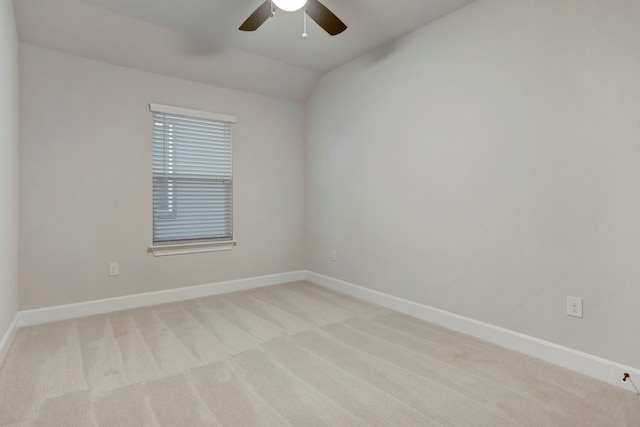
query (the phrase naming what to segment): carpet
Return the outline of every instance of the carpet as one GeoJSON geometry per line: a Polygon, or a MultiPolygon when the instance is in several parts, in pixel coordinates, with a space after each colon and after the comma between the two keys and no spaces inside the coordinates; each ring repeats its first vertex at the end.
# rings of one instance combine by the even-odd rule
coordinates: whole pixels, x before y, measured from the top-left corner
{"type": "Polygon", "coordinates": [[[0,426],[470,426],[640,426],[640,396],[515,352],[303,282],[294,283],[30,327],[20,329],[0,371],[0,426]]]}

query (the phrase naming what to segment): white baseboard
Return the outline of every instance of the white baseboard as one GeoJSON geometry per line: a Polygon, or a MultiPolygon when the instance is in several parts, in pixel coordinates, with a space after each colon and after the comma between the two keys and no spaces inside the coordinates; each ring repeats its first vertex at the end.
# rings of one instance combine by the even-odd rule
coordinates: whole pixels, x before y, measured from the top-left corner
{"type": "Polygon", "coordinates": [[[554,364],[614,385],[639,394],[640,382],[640,369],[627,366],[566,347],[432,307],[407,300],[333,278],[308,271],[290,272],[167,290],[112,298],[18,312],[12,323],[0,342],[0,366],[4,360],[14,339],[18,327],[27,326],[173,302],[257,288],[302,280],[307,280],[318,285],[436,324],[554,364]],[[622,381],[623,372],[628,372],[632,377],[625,382],[622,381]]]}
{"type": "Polygon", "coordinates": [[[7,355],[12,344],[19,326],[18,317],[17,313],[13,320],[8,329],[0,341],[0,367],[1,367],[7,355]]]}
{"type": "Polygon", "coordinates": [[[433,323],[495,344],[551,363],[573,371],[611,384],[639,394],[640,382],[640,369],[634,368],[533,337],[432,307],[407,300],[330,277],[307,271],[306,280],[318,285],[433,323]],[[624,382],[622,380],[624,372],[630,373],[631,378],[624,382]]]}
{"type": "Polygon", "coordinates": [[[179,301],[257,288],[305,279],[305,271],[297,271],[214,283],[125,296],[30,310],[22,311],[17,314],[18,324],[21,327],[119,311],[179,301]]]}

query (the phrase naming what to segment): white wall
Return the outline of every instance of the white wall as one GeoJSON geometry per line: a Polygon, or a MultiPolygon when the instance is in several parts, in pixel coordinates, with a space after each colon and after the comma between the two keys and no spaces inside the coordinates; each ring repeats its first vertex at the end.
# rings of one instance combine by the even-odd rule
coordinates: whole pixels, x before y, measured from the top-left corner
{"type": "Polygon", "coordinates": [[[313,271],[530,335],[635,367],[640,367],[640,62],[640,1],[480,0],[389,45],[353,61],[323,77],[307,106],[307,211],[308,267],[313,271]],[[565,316],[566,295],[584,297],[584,320],[565,316]],[[329,253],[337,248],[338,262],[330,262],[329,253]]]}
{"type": "Polygon", "coordinates": [[[19,254],[20,308],[27,309],[297,270],[304,268],[304,230],[303,223],[304,161],[303,106],[299,104],[120,67],[22,44],[20,48],[20,132],[20,250],[19,254]],[[231,251],[162,257],[155,257],[147,251],[152,229],[151,200],[151,115],[147,108],[150,102],[236,115],[237,123],[234,128],[234,148],[235,232],[238,246],[231,251]],[[108,262],[120,262],[120,276],[108,278],[108,262]]]}
{"type": "Polygon", "coordinates": [[[18,45],[12,4],[11,0],[0,0],[0,341],[5,334],[17,311],[18,303],[18,262],[17,258],[18,238],[18,45]]]}

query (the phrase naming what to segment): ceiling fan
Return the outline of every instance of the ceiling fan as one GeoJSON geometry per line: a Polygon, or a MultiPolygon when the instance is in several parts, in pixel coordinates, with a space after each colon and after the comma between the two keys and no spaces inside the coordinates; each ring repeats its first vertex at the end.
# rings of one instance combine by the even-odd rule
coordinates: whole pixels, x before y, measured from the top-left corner
{"type": "MultiPolygon", "coordinates": [[[[260,27],[266,20],[275,15],[275,8],[290,12],[304,8],[305,13],[310,17],[321,27],[332,36],[336,35],[344,31],[347,27],[342,21],[325,6],[317,0],[266,0],[263,4],[256,9],[243,23],[239,28],[241,31],[254,31],[260,27]]],[[[303,36],[306,37],[306,30],[303,36]]]]}

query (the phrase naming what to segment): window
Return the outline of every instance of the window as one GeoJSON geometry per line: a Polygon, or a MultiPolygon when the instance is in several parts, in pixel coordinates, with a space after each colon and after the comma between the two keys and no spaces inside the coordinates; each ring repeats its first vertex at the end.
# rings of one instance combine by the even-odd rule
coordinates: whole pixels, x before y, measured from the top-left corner
{"type": "Polygon", "coordinates": [[[162,255],[230,249],[233,245],[232,170],[232,127],[236,117],[154,104],[149,104],[153,118],[153,244],[150,248],[155,255],[162,255]]]}

